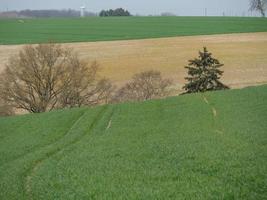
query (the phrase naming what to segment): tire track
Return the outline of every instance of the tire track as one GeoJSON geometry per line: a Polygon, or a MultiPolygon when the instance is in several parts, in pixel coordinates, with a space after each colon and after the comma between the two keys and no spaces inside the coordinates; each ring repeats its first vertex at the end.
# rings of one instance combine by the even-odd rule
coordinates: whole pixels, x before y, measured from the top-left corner
{"type": "MultiPolygon", "coordinates": [[[[218,115],[217,109],[213,106],[212,106],[207,98],[203,93],[202,96],[202,97],[204,101],[207,105],[211,107],[211,111],[212,111],[214,121],[215,121],[218,115]]],[[[224,131],[221,129],[215,129],[215,132],[220,134],[224,134],[224,131]]],[[[215,127],[215,124],[214,125],[215,127]]]]}
{"type": "Polygon", "coordinates": [[[217,117],[217,111],[215,107],[211,105],[207,98],[205,97],[207,96],[202,95],[202,97],[205,103],[211,107],[213,115],[213,117],[217,117]]]}
{"type": "MultiPolygon", "coordinates": [[[[33,164],[28,170],[28,172],[25,178],[24,185],[24,189],[27,197],[28,195],[28,199],[32,200],[33,199],[33,195],[31,186],[32,182],[32,178],[36,175],[35,174],[42,164],[44,162],[47,160],[48,160],[53,156],[64,151],[67,148],[77,143],[82,140],[83,136],[84,137],[92,131],[104,114],[108,107],[109,106],[104,106],[100,112],[99,110],[99,112],[88,128],[88,130],[86,131],[78,137],[76,138],[72,141],[65,145],[60,148],[57,148],[47,153],[46,153],[44,157],[39,159],[40,160],[36,160],[33,164]]],[[[65,135],[66,136],[71,133],[71,132],[76,125],[82,120],[84,116],[87,112],[84,112],[84,113],[73,125],[65,135]]]]}
{"type": "Polygon", "coordinates": [[[107,127],[106,126],[106,130],[110,129],[110,128],[112,124],[112,119],[110,119],[110,120],[107,127]]]}
{"type": "Polygon", "coordinates": [[[34,148],[30,151],[26,152],[23,154],[15,157],[11,160],[9,160],[2,165],[0,165],[0,168],[4,167],[9,164],[13,162],[15,162],[20,159],[41,150],[47,148],[49,146],[51,146],[57,143],[65,137],[71,129],[77,122],[77,121],[85,115],[86,111],[83,111],[72,124],[68,130],[67,130],[65,134],[64,134],[56,140],[53,142],[49,144],[43,145],[39,147],[34,148]]]}
{"type": "Polygon", "coordinates": [[[108,123],[105,130],[106,131],[110,129],[112,125],[112,120],[115,110],[115,109],[113,106],[111,112],[108,116],[108,120],[107,118],[108,123]]]}

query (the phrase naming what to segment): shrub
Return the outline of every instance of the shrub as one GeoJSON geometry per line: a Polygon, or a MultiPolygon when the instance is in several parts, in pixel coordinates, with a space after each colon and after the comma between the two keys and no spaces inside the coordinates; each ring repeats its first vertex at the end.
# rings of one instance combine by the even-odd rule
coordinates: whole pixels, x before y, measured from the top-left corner
{"type": "Polygon", "coordinates": [[[131,82],[128,83],[117,91],[115,95],[114,100],[115,102],[134,101],[142,101],[156,98],[160,98],[165,96],[169,94],[169,88],[171,84],[171,81],[167,79],[163,79],[160,72],[152,70],[151,71],[147,71],[137,74],[134,75],[131,82]]]}

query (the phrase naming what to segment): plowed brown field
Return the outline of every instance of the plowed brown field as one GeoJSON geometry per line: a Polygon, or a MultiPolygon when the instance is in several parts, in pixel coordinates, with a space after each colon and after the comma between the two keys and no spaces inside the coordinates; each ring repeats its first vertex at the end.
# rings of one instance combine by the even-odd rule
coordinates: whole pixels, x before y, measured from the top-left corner
{"type": "MultiPolygon", "coordinates": [[[[115,84],[120,85],[128,81],[132,75],[138,72],[150,69],[160,70],[164,76],[173,79],[177,89],[180,89],[184,83],[184,79],[186,72],[184,68],[188,60],[198,56],[198,51],[205,45],[213,54],[217,58],[226,65],[222,68],[225,72],[223,80],[224,82],[234,88],[238,88],[253,85],[267,83],[267,33],[249,33],[247,34],[233,34],[205,36],[195,36],[139,40],[121,41],[99,42],[74,43],[61,45],[72,48],[77,52],[80,57],[89,61],[97,60],[100,64],[102,68],[102,75],[112,80],[115,84]]],[[[2,70],[7,62],[9,57],[17,54],[23,45],[2,45],[0,48],[0,70],[2,70]]]]}

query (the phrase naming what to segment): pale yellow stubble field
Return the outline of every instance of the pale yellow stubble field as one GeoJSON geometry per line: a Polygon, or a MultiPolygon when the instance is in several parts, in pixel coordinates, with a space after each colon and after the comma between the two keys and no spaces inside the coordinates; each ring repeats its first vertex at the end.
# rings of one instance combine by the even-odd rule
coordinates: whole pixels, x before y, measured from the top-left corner
{"type": "MultiPolygon", "coordinates": [[[[249,33],[247,34],[231,34],[223,35],[201,36],[176,37],[168,38],[122,41],[100,42],[73,43],[67,44],[62,44],[63,47],[69,47],[76,51],[81,58],[90,62],[96,60],[100,65],[102,69],[101,74],[106,77],[112,80],[113,83],[119,86],[123,84],[129,80],[133,74],[146,70],[152,69],[161,71],[164,77],[173,79],[176,87],[179,91],[185,82],[184,79],[186,72],[184,68],[188,60],[198,56],[198,51],[205,46],[213,53],[213,55],[226,65],[222,68],[225,72],[223,82],[229,85],[233,88],[240,88],[248,86],[267,83],[267,33],[249,33]]],[[[9,57],[17,54],[24,45],[2,45],[0,48],[0,72],[7,62],[9,57]]]]}

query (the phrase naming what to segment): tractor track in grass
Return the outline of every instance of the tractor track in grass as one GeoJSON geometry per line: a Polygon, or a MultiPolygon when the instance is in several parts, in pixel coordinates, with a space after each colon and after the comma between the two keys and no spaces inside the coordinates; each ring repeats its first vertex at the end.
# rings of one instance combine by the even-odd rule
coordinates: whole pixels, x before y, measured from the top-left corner
{"type": "Polygon", "coordinates": [[[210,106],[213,114],[213,117],[216,118],[217,116],[217,111],[215,107],[211,105],[206,96],[202,95],[202,97],[205,103],[210,106]]]}
{"type": "Polygon", "coordinates": [[[220,134],[224,134],[224,131],[220,129],[216,128],[215,122],[218,115],[218,113],[217,109],[213,106],[211,104],[207,98],[203,93],[202,95],[203,101],[209,106],[210,106],[212,113],[214,121],[215,130],[214,130],[215,132],[220,134]]]}
{"type": "Polygon", "coordinates": [[[106,130],[110,129],[110,128],[112,124],[112,119],[110,119],[110,120],[107,127],[106,126],[106,130]]]}
{"type": "MultiPolygon", "coordinates": [[[[48,160],[53,156],[57,154],[62,152],[69,147],[77,143],[82,140],[82,138],[86,136],[87,134],[91,133],[94,128],[100,120],[104,115],[108,108],[108,106],[104,106],[99,112],[91,123],[86,132],[85,132],[75,139],[67,144],[62,146],[61,148],[57,148],[51,151],[46,153],[45,156],[35,161],[28,170],[25,177],[24,186],[25,193],[29,200],[32,200],[33,198],[32,188],[31,186],[32,182],[32,178],[36,175],[35,174],[42,164],[44,162],[47,160],[48,160]]],[[[79,118],[72,126],[67,132],[65,135],[66,136],[71,133],[71,132],[75,126],[79,123],[87,112],[85,111],[83,115],[79,117],[79,118]]]]}
{"type": "Polygon", "coordinates": [[[15,157],[11,160],[9,160],[2,165],[0,165],[0,168],[4,167],[9,164],[18,160],[31,154],[34,154],[36,152],[53,145],[57,143],[61,140],[68,134],[69,130],[71,130],[72,127],[75,126],[75,125],[79,119],[80,119],[85,115],[86,111],[82,112],[72,124],[68,130],[68,131],[64,132],[66,133],[64,134],[56,140],[54,142],[44,145],[31,149],[31,151],[25,152],[25,153],[15,157]]]}
{"type": "MultiPolygon", "coordinates": [[[[104,124],[106,124],[106,125],[103,129],[103,134],[105,134],[112,126],[112,118],[114,114],[115,110],[113,106],[109,106],[110,111],[111,109],[110,114],[107,108],[105,112],[104,111],[101,117],[100,119],[99,117],[99,121],[101,119],[105,119],[105,116],[107,116],[105,122],[108,122],[104,124]]],[[[72,145],[70,145],[66,148],[68,148],[68,151],[70,151],[75,147],[71,146],[73,147],[69,147],[72,145]]],[[[62,156],[58,158],[57,157],[57,161],[59,161],[64,157],[62,156]]],[[[73,144],[76,144],[82,140],[78,140],[80,141],[77,141],[73,144]]],[[[92,130],[96,127],[94,126],[91,130],[92,130]]],[[[87,135],[82,136],[84,137],[87,135]]],[[[66,149],[65,147],[64,150],[66,149]]],[[[59,151],[58,153],[60,153],[59,151]]]]}
{"type": "Polygon", "coordinates": [[[113,106],[111,112],[108,116],[108,121],[107,119],[108,123],[106,127],[105,131],[108,131],[112,126],[112,120],[115,110],[115,109],[113,106]]]}

